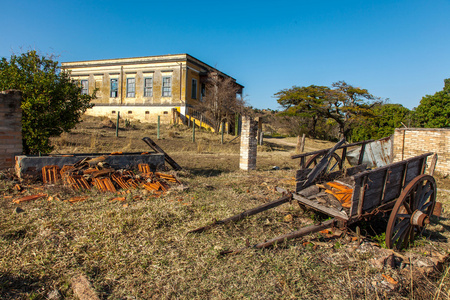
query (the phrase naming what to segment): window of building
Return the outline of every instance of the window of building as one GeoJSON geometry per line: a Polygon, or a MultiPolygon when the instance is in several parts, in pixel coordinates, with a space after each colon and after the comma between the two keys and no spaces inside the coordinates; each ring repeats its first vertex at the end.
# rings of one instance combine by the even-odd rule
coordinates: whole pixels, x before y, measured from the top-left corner
{"type": "Polygon", "coordinates": [[[149,111],[145,111],[145,114],[149,114],[149,111]]]}
{"type": "Polygon", "coordinates": [[[197,99],[197,81],[196,79],[192,79],[192,83],[191,98],[193,99],[197,99]]]}
{"type": "Polygon", "coordinates": [[[132,114],[132,111],[128,111],[128,114],[132,114]]]}
{"type": "Polygon", "coordinates": [[[115,98],[118,97],[118,79],[111,79],[110,82],[110,96],[111,98],[115,98]]]}
{"type": "Polygon", "coordinates": [[[168,114],[168,111],[164,111],[163,114],[168,114]]]}
{"type": "Polygon", "coordinates": [[[204,96],[205,96],[206,92],[206,88],[204,83],[201,84],[200,100],[202,101],[204,96]]]}
{"type": "Polygon", "coordinates": [[[162,79],[162,97],[170,97],[171,95],[171,76],[164,76],[162,79]]]}
{"type": "Polygon", "coordinates": [[[86,95],[89,93],[89,87],[88,80],[81,80],[81,94],[86,95]]]}
{"type": "Polygon", "coordinates": [[[116,114],[116,111],[112,111],[112,114],[116,114]]]}
{"type": "Polygon", "coordinates": [[[147,77],[149,78],[144,78],[144,97],[151,97],[153,92],[153,78],[151,77],[147,77]]]}
{"type": "Polygon", "coordinates": [[[127,92],[127,96],[128,98],[133,97],[135,97],[135,78],[127,78],[127,86],[126,88],[127,92]]]}

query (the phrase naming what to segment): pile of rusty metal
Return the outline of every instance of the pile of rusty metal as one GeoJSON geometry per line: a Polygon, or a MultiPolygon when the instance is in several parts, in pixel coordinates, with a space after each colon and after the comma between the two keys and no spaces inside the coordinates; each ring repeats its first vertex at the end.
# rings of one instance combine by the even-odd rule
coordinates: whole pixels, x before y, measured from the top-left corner
{"type": "Polygon", "coordinates": [[[174,175],[152,172],[148,164],[138,164],[138,175],[131,170],[127,169],[116,170],[105,162],[106,156],[101,156],[94,158],[86,158],[72,165],[64,165],[61,169],[56,165],[50,165],[42,168],[42,174],[43,182],[47,184],[52,184],[62,180],[64,184],[76,190],[85,189],[90,189],[94,187],[102,191],[117,192],[120,188],[124,191],[129,191],[132,189],[141,188],[158,193],[165,192],[169,189],[169,183],[180,183],[174,175]]]}

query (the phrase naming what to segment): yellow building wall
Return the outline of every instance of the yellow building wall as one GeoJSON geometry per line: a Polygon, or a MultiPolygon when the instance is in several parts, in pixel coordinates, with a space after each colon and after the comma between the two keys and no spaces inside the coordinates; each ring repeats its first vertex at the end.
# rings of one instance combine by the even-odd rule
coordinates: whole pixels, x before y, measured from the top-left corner
{"type": "Polygon", "coordinates": [[[69,71],[73,80],[89,80],[89,93],[93,93],[96,88],[98,98],[93,100],[93,104],[99,104],[86,112],[86,114],[113,118],[111,111],[120,112],[123,118],[134,119],[139,119],[144,122],[156,122],[157,116],[161,116],[161,120],[169,123],[172,119],[172,109],[176,108],[182,116],[186,115],[186,106],[196,106],[201,98],[201,75],[213,69],[213,68],[186,54],[114,59],[62,63],[62,68],[69,71]],[[171,97],[162,97],[162,78],[167,75],[171,75],[171,97]],[[145,77],[151,77],[153,81],[153,93],[151,97],[144,97],[144,81],[145,77]],[[127,97],[127,78],[135,78],[135,97],[127,97]],[[111,79],[118,79],[118,97],[111,97],[110,84],[111,79]],[[192,99],[192,79],[197,79],[197,99],[192,99]]]}

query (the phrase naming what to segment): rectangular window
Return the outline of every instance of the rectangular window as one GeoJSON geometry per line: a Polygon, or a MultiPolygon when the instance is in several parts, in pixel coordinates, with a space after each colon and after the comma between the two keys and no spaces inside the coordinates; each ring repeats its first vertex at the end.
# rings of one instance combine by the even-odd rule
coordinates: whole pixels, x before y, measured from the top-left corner
{"type": "Polygon", "coordinates": [[[162,78],[162,97],[170,97],[171,95],[171,76],[166,76],[162,78]]]}
{"type": "Polygon", "coordinates": [[[193,99],[197,99],[197,81],[196,79],[192,79],[192,84],[191,88],[192,86],[191,97],[193,99]]]}
{"type": "Polygon", "coordinates": [[[83,95],[87,95],[89,92],[89,87],[88,80],[81,80],[81,94],[83,95]]]}
{"type": "Polygon", "coordinates": [[[150,78],[144,78],[144,97],[151,97],[153,92],[153,78],[149,77],[150,78]]]}
{"type": "Polygon", "coordinates": [[[135,97],[135,78],[127,78],[127,96],[128,98],[133,97],[135,97]]]}
{"type": "Polygon", "coordinates": [[[111,79],[110,82],[110,96],[111,98],[115,98],[118,97],[118,79],[111,79]]]}
{"type": "Polygon", "coordinates": [[[204,83],[202,83],[201,86],[200,100],[202,101],[204,96],[206,95],[206,88],[204,83]]]}

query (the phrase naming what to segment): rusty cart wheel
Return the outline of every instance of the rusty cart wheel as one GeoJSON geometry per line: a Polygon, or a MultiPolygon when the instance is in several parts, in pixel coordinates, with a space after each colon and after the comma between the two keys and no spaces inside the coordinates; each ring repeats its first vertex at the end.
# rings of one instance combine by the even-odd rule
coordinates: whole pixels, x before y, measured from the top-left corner
{"type": "MultiPolygon", "coordinates": [[[[330,159],[327,167],[324,172],[329,173],[330,173],[336,170],[336,168],[340,168],[341,163],[341,159],[338,154],[334,153],[333,153],[330,159]]],[[[310,167],[314,167],[317,165],[324,155],[319,153],[314,155],[309,158],[305,165],[305,169],[306,169],[310,167]]]]}
{"type": "Polygon", "coordinates": [[[432,176],[424,174],[416,177],[405,188],[396,202],[390,215],[387,227],[386,236],[386,244],[387,248],[399,250],[408,247],[410,243],[414,240],[414,236],[422,232],[426,224],[429,224],[430,217],[433,212],[436,198],[436,182],[432,176]]]}

